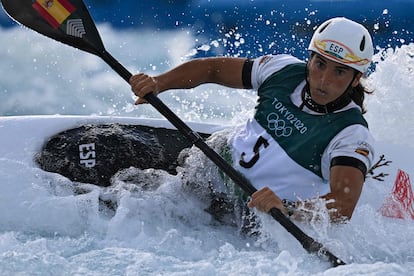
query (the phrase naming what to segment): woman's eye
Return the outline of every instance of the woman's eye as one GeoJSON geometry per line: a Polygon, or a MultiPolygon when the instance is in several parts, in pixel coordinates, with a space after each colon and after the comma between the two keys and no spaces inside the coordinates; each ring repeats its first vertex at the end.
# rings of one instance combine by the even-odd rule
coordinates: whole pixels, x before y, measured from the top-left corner
{"type": "Polygon", "coordinates": [[[345,71],[343,70],[336,70],[338,76],[341,76],[345,74],[345,71]]]}
{"type": "Polygon", "coordinates": [[[324,66],[324,63],[320,61],[318,61],[317,64],[318,67],[321,68],[324,66]]]}

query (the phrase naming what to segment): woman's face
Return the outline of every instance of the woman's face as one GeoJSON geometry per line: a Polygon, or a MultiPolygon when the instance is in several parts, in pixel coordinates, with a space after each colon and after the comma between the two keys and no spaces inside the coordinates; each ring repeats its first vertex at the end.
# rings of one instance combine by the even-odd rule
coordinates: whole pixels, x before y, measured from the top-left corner
{"type": "Polygon", "coordinates": [[[359,72],[353,81],[355,70],[349,67],[330,60],[318,54],[313,54],[308,64],[308,72],[309,70],[308,79],[310,92],[312,100],[321,105],[325,105],[333,101],[343,94],[352,81],[352,87],[358,86],[360,77],[363,75],[359,72]]]}

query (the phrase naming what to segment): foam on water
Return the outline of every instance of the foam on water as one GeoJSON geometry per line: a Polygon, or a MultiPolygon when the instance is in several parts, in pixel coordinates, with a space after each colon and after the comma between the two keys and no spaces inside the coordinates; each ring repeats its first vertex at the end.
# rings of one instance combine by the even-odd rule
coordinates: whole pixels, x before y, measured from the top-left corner
{"type": "MultiPolygon", "coordinates": [[[[143,171],[148,187],[138,187],[120,176],[115,178],[113,187],[105,189],[87,185],[81,186],[91,192],[78,196],[74,195],[73,188],[83,184],[74,183],[59,175],[41,171],[26,160],[16,160],[9,156],[0,159],[0,274],[61,275],[248,275],[256,274],[263,275],[406,275],[414,273],[414,243],[411,234],[414,230],[412,221],[390,219],[380,216],[377,210],[392,187],[394,174],[382,182],[368,179],[351,223],[338,226],[321,223],[300,226],[309,235],[320,241],[350,265],[334,268],[305,252],[294,238],[268,216],[263,216],[263,236],[258,240],[240,237],[236,228],[214,224],[208,214],[203,211],[204,205],[181,187],[180,177],[153,170],[143,171]],[[115,213],[100,203],[99,198],[114,201],[118,207],[115,213]]],[[[1,65],[0,86],[0,115],[46,114],[92,114],[161,117],[151,106],[132,107],[133,99],[127,84],[96,57],[62,45],[21,28],[0,29],[0,36],[9,43],[0,48],[1,65]]],[[[388,49],[376,56],[377,68],[368,78],[369,85],[375,88],[375,93],[369,97],[367,119],[377,140],[412,146],[413,129],[411,125],[414,78],[413,67],[414,45],[410,44],[397,49],[388,49]]],[[[150,32],[116,31],[102,24],[99,28],[108,50],[133,72],[142,71],[153,74],[161,72],[181,62],[192,50],[192,40],[187,33],[163,33],[161,37],[150,32]]],[[[254,93],[208,85],[188,91],[175,91],[161,95],[162,99],[185,120],[217,122],[241,122],[251,113],[255,103],[254,93]]],[[[136,170],[125,174],[136,175],[136,170]]]]}
{"type": "MultiPolygon", "coordinates": [[[[0,110],[2,115],[67,114],[87,115],[91,114],[106,115],[123,115],[161,118],[162,116],[150,106],[134,107],[132,94],[128,85],[102,61],[97,57],[46,38],[29,30],[17,27],[10,29],[0,29],[3,38],[9,42],[0,52],[1,59],[5,61],[0,65],[1,71],[10,73],[0,75],[0,110]]],[[[188,58],[188,54],[193,50],[193,41],[188,33],[182,32],[123,31],[125,32],[113,31],[108,25],[101,25],[99,29],[107,50],[114,56],[132,73],[141,72],[156,74],[164,71],[188,58]]],[[[184,119],[192,121],[222,119],[229,119],[242,109],[251,110],[253,94],[235,90],[230,92],[222,87],[205,85],[199,88],[184,93],[173,91],[160,96],[179,115],[184,119]]]]}
{"type": "Polygon", "coordinates": [[[414,134],[414,129],[411,125],[411,119],[414,115],[414,109],[412,107],[414,103],[413,93],[414,73],[414,44],[404,45],[400,48],[392,49],[391,48],[383,50],[375,56],[375,60],[378,64],[374,74],[369,77],[368,82],[369,86],[374,90],[374,96],[367,96],[367,107],[369,110],[366,117],[370,123],[370,127],[375,135],[379,140],[386,141],[413,146],[412,138],[414,134]]]}

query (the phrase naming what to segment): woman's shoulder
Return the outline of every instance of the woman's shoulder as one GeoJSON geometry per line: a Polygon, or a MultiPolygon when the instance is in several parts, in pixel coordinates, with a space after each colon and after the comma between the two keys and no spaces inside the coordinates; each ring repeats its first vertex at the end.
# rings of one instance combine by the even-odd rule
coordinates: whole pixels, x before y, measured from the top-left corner
{"type": "Polygon", "coordinates": [[[336,135],[333,139],[330,144],[335,148],[346,148],[351,149],[355,148],[355,150],[359,148],[364,147],[368,149],[368,152],[374,152],[375,140],[372,134],[366,126],[359,124],[355,124],[349,126],[345,128],[336,135]]]}
{"type": "Polygon", "coordinates": [[[327,148],[326,154],[327,152],[331,158],[339,156],[347,156],[352,157],[358,159],[364,163],[368,169],[371,167],[376,154],[375,145],[375,139],[367,128],[359,124],[354,124],[356,125],[351,125],[345,128],[334,137],[327,148]]]}
{"type": "Polygon", "coordinates": [[[273,74],[279,71],[285,67],[292,64],[301,63],[305,62],[293,56],[286,54],[279,54],[277,55],[268,55],[259,57],[255,59],[253,64],[252,71],[252,84],[253,88],[257,89],[265,80],[273,74]]]}
{"type": "Polygon", "coordinates": [[[305,62],[291,55],[287,54],[278,54],[274,55],[269,55],[261,56],[255,59],[254,60],[255,65],[258,67],[263,67],[268,66],[272,67],[277,70],[276,71],[288,65],[296,63],[303,63],[305,62]]]}

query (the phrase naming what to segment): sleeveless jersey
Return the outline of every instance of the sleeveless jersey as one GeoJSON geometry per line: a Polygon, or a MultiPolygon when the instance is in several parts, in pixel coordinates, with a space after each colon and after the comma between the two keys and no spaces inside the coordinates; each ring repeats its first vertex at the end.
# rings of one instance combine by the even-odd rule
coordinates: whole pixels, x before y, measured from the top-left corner
{"type": "Polygon", "coordinates": [[[345,128],[356,125],[367,129],[367,124],[358,108],[349,108],[336,113],[322,114],[314,114],[303,111],[292,102],[291,95],[306,78],[306,63],[295,63],[288,64],[269,76],[261,83],[258,89],[258,101],[254,118],[248,121],[232,139],[232,155],[235,168],[245,175],[258,190],[268,185],[279,197],[291,200],[304,199],[329,193],[329,174],[323,172],[323,163],[335,156],[327,153],[327,149],[334,138],[345,128]]]}
{"type": "Polygon", "coordinates": [[[303,81],[306,76],[305,71],[306,64],[302,63],[298,63],[287,66],[280,71],[275,73],[265,81],[258,91],[259,101],[256,107],[255,119],[277,142],[290,157],[303,167],[322,177],[320,164],[323,152],[329,143],[338,132],[350,125],[357,124],[361,124],[367,127],[367,124],[359,110],[354,108],[340,112],[321,115],[315,115],[303,112],[290,101],[290,95],[299,84],[303,81]]]}

